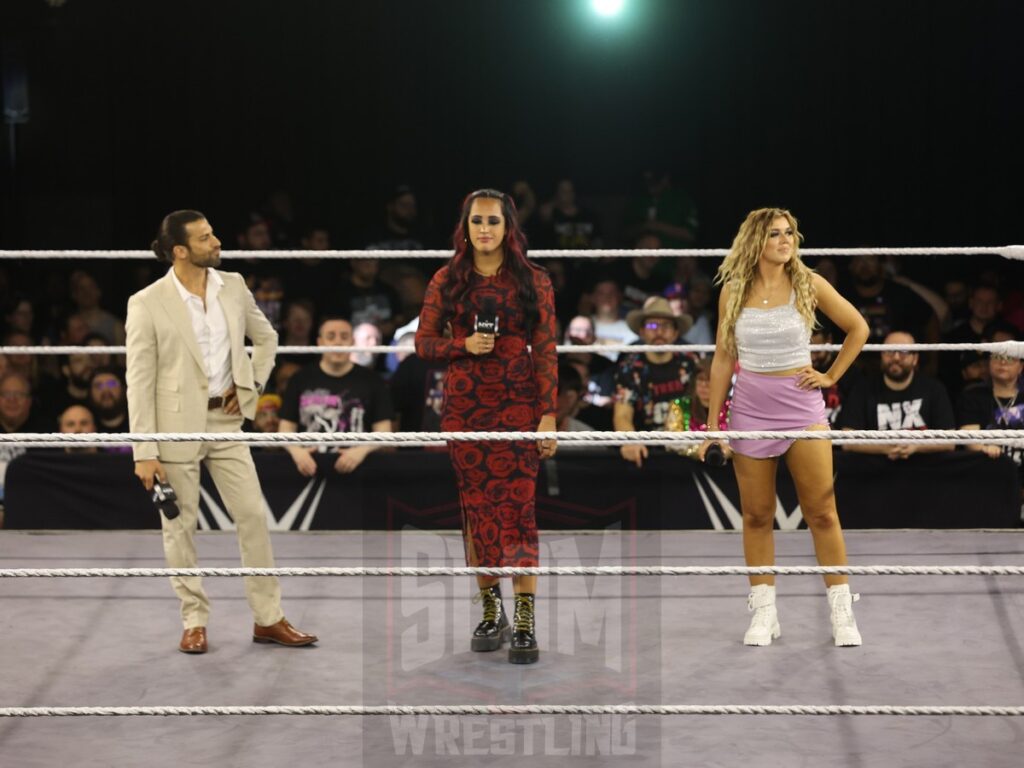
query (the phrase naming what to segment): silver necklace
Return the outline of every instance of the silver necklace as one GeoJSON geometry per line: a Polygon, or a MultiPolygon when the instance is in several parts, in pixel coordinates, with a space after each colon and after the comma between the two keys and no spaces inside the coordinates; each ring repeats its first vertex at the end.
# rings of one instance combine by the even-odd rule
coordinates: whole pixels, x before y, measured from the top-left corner
{"type": "Polygon", "coordinates": [[[761,294],[765,297],[761,299],[762,305],[766,305],[769,303],[772,293],[774,289],[769,289],[767,294],[761,294]]]}
{"type": "Polygon", "coordinates": [[[1019,394],[1019,390],[1010,398],[1008,398],[1009,402],[1004,404],[1003,399],[997,396],[993,393],[993,398],[998,409],[996,417],[996,422],[1005,426],[1009,425],[1010,411],[1015,405],[1019,394]]]}

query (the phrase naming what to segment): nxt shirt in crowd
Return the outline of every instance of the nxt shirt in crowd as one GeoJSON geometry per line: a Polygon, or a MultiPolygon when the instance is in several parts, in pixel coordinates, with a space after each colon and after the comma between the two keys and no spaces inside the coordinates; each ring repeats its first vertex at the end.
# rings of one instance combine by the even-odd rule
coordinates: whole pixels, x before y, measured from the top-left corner
{"type": "Polygon", "coordinates": [[[850,393],[842,408],[840,423],[843,428],[879,430],[922,429],[955,429],[952,405],[944,386],[937,380],[917,372],[909,386],[905,390],[897,391],[887,388],[881,376],[875,376],[861,381],[850,393]]]}
{"type": "Polygon", "coordinates": [[[671,402],[685,394],[688,383],[695,369],[693,358],[681,353],[676,353],[669,362],[658,364],[651,363],[645,354],[628,355],[618,367],[615,378],[616,389],[615,402],[632,406],[634,410],[634,425],[636,430],[658,430],[663,428],[669,412],[671,402]]]}
{"type": "Polygon", "coordinates": [[[373,424],[393,418],[392,401],[385,382],[374,372],[357,365],[343,376],[332,376],[324,372],[317,362],[298,371],[291,379],[282,400],[279,418],[298,424],[299,431],[352,433],[372,431],[373,424]]]}

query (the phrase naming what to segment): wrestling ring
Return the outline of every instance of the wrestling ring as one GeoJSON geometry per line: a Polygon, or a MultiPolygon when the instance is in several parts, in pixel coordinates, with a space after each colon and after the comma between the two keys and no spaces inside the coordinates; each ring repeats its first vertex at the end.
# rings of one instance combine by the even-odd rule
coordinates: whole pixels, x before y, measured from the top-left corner
{"type": "MultiPolygon", "coordinates": [[[[459,532],[365,531],[273,534],[277,569],[241,569],[231,532],[207,532],[196,537],[203,569],[164,569],[158,532],[0,531],[0,583],[6,627],[0,686],[0,762],[4,765],[269,765],[287,761],[313,765],[430,765],[522,762],[541,764],[792,765],[824,761],[842,765],[1018,765],[1024,730],[1024,540],[1021,529],[846,531],[850,566],[816,567],[807,532],[776,532],[777,567],[750,568],[733,565],[742,556],[738,532],[601,530],[541,532],[540,569],[463,568],[459,532]],[[469,578],[473,574],[538,574],[538,665],[510,666],[502,653],[471,653],[468,638],[475,621],[469,578]],[[290,620],[321,635],[319,646],[305,649],[265,648],[247,641],[251,617],[237,576],[287,576],[283,600],[290,620]],[[174,652],[178,600],[162,579],[171,575],[216,577],[207,585],[214,605],[210,654],[193,658],[174,652]],[[744,648],[746,574],[779,573],[779,608],[788,632],[769,649],[744,648]],[[856,609],[866,644],[855,649],[832,646],[821,579],[823,573],[854,574],[865,598],[856,609]]],[[[0,434],[0,441],[32,447],[193,440],[264,443],[429,445],[449,440],[536,440],[537,433],[238,434],[0,434]]],[[[1020,430],[942,430],[879,432],[722,432],[731,439],[796,438],[859,442],[1023,445],[1020,430]]],[[[689,444],[720,433],[558,432],[559,445],[689,444]]],[[[805,256],[869,253],[993,253],[1024,259],[1024,247],[988,249],[803,249],[805,256]]],[[[1,258],[151,258],[150,252],[7,252],[1,258]]],[[[886,346],[890,349],[973,349],[1024,357],[1020,341],[990,344],[886,346]]],[[[5,347],[0,353],[50,354],[124,352],[121,347],[5,347]]],[[[395,352],[390,347],[281,347],[281,353],[340,351],[395,352]]],[[[338,252],[335,257],[423,257],[425,252],[338,252]]],[[[662,255],[724,255],[724,250],[657,251],[662,255]]],[[[291,259],[307,252],[259,252],[250,256],[291,259]]],[[[676,345],[657,349],[710,352],[712,346],[676,345]]],[[[532,252],[537,257],[596,255],[585,252],[532,252]]],[[[600,251],[598,255],[633,256],[639,251],[600,251]]],[[[612,351],[575,345],[558,351],[612,351]]]]}

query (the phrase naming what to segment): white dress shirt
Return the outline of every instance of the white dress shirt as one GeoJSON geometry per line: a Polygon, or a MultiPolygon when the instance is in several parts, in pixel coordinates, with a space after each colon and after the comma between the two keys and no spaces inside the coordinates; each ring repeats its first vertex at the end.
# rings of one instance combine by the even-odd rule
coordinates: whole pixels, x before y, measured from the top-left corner
{"type": "Polygon", "coordinates": [[[177,277],[172,267],[171,273],[174,284],[186,306],[197,342],[206,364],[206,372],[209,382],[209,395],[212,397],[224,395],[233,385],[230,339],[226,319],[218,295],[224,283],[222,278],[212,269],[208,269],[205,306],[201,298],[189,292],[177,277]]]}

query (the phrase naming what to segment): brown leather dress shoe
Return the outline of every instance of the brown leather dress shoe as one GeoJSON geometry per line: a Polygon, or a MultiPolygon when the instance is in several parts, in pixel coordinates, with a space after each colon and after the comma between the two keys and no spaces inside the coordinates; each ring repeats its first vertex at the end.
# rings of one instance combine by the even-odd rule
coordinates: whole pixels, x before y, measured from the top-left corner
{"type": "Polygon", "coordinates": [[[179,650],[184,653],[195,654],[201,654],[206,653],[208,649],[206,631],[204,627],[197,627],[186,629],[183,634],[179,646],[179,650]]]}
{"type": "Polygon", "coordinates": [[[286,646],[297,647],[310,645],[318,641],[317,636],[301,632],[294,628],[285,618],[267,628],[254,623],[253,641],[260,643],[276,643],[286,646]]]}

